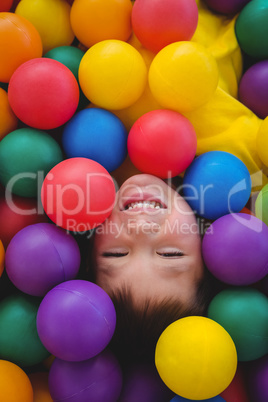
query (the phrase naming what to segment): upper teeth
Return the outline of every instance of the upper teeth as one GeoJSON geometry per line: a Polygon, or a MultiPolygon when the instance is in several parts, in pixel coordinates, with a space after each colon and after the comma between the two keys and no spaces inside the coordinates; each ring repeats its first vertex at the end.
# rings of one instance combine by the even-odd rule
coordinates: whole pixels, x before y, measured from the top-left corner
{"type": "Polygon", "coordinates": [[[129,204],[126,205],[125,209],[129,209],[127,210],[138,208],[146,208],[159,209],[161,208],[161,204],[159,202],[153,201],[139,201],[137,202],[133,202],[129,204]]]}

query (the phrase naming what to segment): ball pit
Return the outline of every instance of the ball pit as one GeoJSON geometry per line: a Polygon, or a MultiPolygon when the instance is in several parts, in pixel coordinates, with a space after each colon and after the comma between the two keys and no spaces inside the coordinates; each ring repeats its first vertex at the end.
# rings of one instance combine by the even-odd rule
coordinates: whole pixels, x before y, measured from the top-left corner
{"type": "Polygon", "coordinates": [[[196,152],[196,134],[193,125],[182,115],[174,111],[164,110],[157,110],[146,113],[135,122],[130,130],[128,137],[128,153],[133,164],[142,172],[152,174],[162,178],[173,177],[183,172],[190,164],[193,160],[196,152]]]}
{"type": "Polygon", "coordinates": [[[133,8],[131,16],[133,31],[144,47],[156,53],[166,46],[172,43],[182,41],[189,41],[192,37],[197,27],[198,19],[198,9],[195,0],[167,0],[164,2],[161,0],[152,2],[149,0],[136,0],[133,5],[133,8]]]}
{"type": "Polygon", "coordinates": [[[65,229],[75,232],[84,232],[92,229],[102,223],[110,214],[113,208],[115,200],[115,186],[111,176],[103,166],[93,160],[85,158],[69,158],[59,163],[50,170],[42,184],[41,194],[41,198],[44,209],[49,218],[55,223],[65,229]]]}
{"type": "Polygon", "coordinates": [[[29,378],[26,374],[20,367],[16,365],[11,362],[0,359],[0,372],[1,382],[0,397],[2,401],[9,402],[13,402],[17,401],[24,402],[33,402],[33,390],[29,378]]]}
{"type": "Polygon", "coordinates": [[[149,85],[153,95],[162,107],[174,110],[182,113],[196,109],[205,103],[211,98],[215,91],[218,83],[219,76],[217,64],[215,60],[205,47],[197,43],[191,42],[183,41],[170,44],[161,50],[157,54],[151,64],[148,77],[149,85]]]}
{"type": "Polygon", "coordinates": [[[228,214],[214,221],[211,226],[211,232],[207,232],[203,238],[202,247],[203,259],[209,271],[221,281],[228,284],[240,286],[250,285],[257,282],[263,278],[268,274],[268,252],[267,248],[268,234],[268,226],[255,216],[241,213],[236,214],[228,214]]]}
{"type": "Polygon", "coordinates": [[[233,212],[239,212],[246,204],[250,196],[251,190],[251,178],[248,169],[241,160],[232,154],[221,151],[211,151],[198,156],[189,167],[186,171],[183,179],[184,195],[191,208],[199,215],[208,219],[216,219],[226,214],[233,212]]]}
{"type": "Polygon", "coordinates": [[[46,130],[55,128],[60,126],[67,122],[73,115],[77,108],[79,100],[79,88],[76,80],[74,76],[68,68],[55,60],[44,58],[37,58],[22,64],[13,74],[10,81],[8,91],[8,96],[11,107],[18,118],[30,127],[46,130]]]}
{"type": "Polygon", "coordinates": [[[123,41],[127,41],[130,36],[132,31],[131,24],[132,3],[128,0],[75,0],[72,6],[70,18],[72,29],[79,41],[89,48],[99,42],[104,40],[115,39],[123,41]]]}
{"type": "Polygon", "coordinates": [[[238,42],[242,50],[249,56],[254,57],[258,59],[262,59],[267,58],[268,54],[268,44],[262,39],[267,36],[268,32],[268,27],[266,22],[268,14],[268,6],[266,0],[255,0],[251,1],[243,8],[236,21],[235,30],[238,42]]]}
{"type": "Polygon", "coordinates": [[[82,58],[79,69],[79,82],[83,92],[89,100],[97,106],[108,109],[114,110],[126,108],[134,103],[142,94],[145,88],[147,75],[147,71],[145,63],[142,57],[136,49],[127,43],[119,40],[107,40],[99,42],[91,47],[82,58]]]}
{"type": "Polygon", "coordinates": [[[155,354],[155,361],[156,367],[160,376],[166,385],[175,393],[185,398],[192,399],[203,399],[215,397],[226,388],[231,382],[235,374],[237,365],[237,356],[235,347],[231,337],[223,327],[209,318],[192,316],[180,319],[168,326],[164,331],[157,342],[155,354]]]}
{"type": "Polygon", "coordinates": [[[2,185],[6,187],[8,191],[20,196],[29,197],[37,197],[40,190],[40,186],[45,175],[56,165],[63,160],[63,155],[60,147],[56,141],[46,132],[27,127],[15,130],[6,135],[0,143],[0,180],[2,185]]]}
{"type": "Polygon", "coordinates": [[[267,340],[268,328],[268,308],[268,299],[264,294],[257,290],[252,288],[234,288],[224,290],[217,294],[210,304],[208,311],[208,317],[216,321],[226,329],[232,338],[235,344],[239,361],[250,361],[255,360],[267,354],[268,350],[267,340]]]}
{"type": "Polygon", "coordinates": [[[79,111],[67,124],[64,129],[62,139],[62,146],[68,158],[77,157],[83,157],[91,159],[99,163],[110,172],[119,167],[123,162],[127,155],[127,131],[120,119],[110,112],[99,108],[90,108],[79,111]]]}
{"type": "Polygon", "coordinates": [[[248,69],[242,77],[239,86],[239,97],[240,101],[244,104],[250,109],[258,116],[263,119],[268,116],[268,98],[267,94],[268,82],[268,61],[265,60],[260,62],[256,63],[248,69]]]}
{"type": "Polygon", "coordinates": [[[31,0],[21,0],[16,7],[15,14],[24,17],[33,24],[39,33],[42,41],[43,48],[43,52],[46,52],[58,46],[69,45],[73,42],[75,36],[72,30],[70,20],[70,13],[71,7],[67,2],[60,0],[35,0],[34,2],[31,0]]]}
{"type": "Polygon", "coordinates": [[[40,300],[24,294],[22,292],[9,295],[0,302],[0,325],[1,329],[0,336],[0,352],[1,358],[12,362],[22,367],[34,366],[41,363],[44,359],[48,357],[49,353],[42,344],[38,335],[36,327],[36,317],[40,302],[40,300]]]}
{"type": "Polygon", "coordinates": [[[53,363],[49,375],[49,387],[51,395],[54,400],[61,401],[79,402],[83,401],[98,402],[103,401],[112,402],[117,401],[121,391],[122,385],[122,373],[119,364],[112,353],[106,350],[91,359],[79,362],[68,362],[56,358],[53,363]]]}
{"type": "Polygon", "coordinates": [[[37,330],[41,340],[47,349],[55,356],[63,360],[74,362],[90,359],[100,353],[109,344],[114,332],[116,319],[114,306],[109,296],[98,286],[93,283],[82,280],[71,280],[58,285],[49,291],[43,299],[38,310],[37,317],[37,330]]]}
{"type": "Polygon", "coordinates": [[[30,59],[41,57],[43,51],[42,42],[39,34],[35,27],[29,21],[22,17],[11,13],[3,13],[0,14],[0,81],[8,83],[12,75],[19,66],[30,59]]]}
{"type": "Polygon", "coordinates": [[[39,223],[25,227],[13,237],[6,250],[5,265],[7,274],[12,283],[23,292],[35,296],[42,297],[51,289],[58,284],[67,280],[74,279],[78,273],[80,265],[80,252],[76,240],[62,229],[50,223],[39,223]]]}

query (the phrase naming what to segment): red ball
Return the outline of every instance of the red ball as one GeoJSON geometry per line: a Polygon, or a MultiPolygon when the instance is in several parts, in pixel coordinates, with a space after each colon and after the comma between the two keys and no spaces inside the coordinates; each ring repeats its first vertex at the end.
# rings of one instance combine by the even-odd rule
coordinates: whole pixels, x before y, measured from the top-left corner
{"type": "Polygon", "coordinates": [[[7,12],[11,9],[13,2],[13,0],[1,0],[0,5],[0,12],[7,12]]]}
{"type": "Polygon", "coordinates": [[[148,173],[162,178],[173,177],[183,172],[190,164],[195,156],[197,145],[197,140],[195,131],[193,126],[189,120],[179,113],[174,111],[162,109],[149,112],[140,117],[134,124],[129,132],[128,141],[128,150],[130,158],[135,167],[144,173],[148,173]]]}
{"type": "Polygon", "coordinates": [[[179,41],[187,41],[191,39],[197,27],[198,19],[198,8],[195,0],[136,0],[133,6],[132,15],[132,26],[135,34],[143,46],[154,52],[157,52],[169,44],[179,41]]]}
{"type": "Polygon", "coordinates": [[[41,199],[45,212],[54,223],[70,231],[77,232],[85,232],[94,228],[102,223],[110,214],[113,208],[115,201],[115,186],[112,177],[104,167],[97,162],[86,158],[78,157],[64,160],[52,168],[45,178],[41,191],[41,199]]]}
{"type": "Polygon", "coordinates": [[[67,122],[73,115],[77,108],[79,100],[79,89],[77,81],[72,72],[63,64],[53,59],[45,58],[35,58],[24,63],[17,68],[11,77],[8,90],[8,96],[11,107],[18,118],[30,127],[41,129],[52,129],[60,126],[67,122]]]}

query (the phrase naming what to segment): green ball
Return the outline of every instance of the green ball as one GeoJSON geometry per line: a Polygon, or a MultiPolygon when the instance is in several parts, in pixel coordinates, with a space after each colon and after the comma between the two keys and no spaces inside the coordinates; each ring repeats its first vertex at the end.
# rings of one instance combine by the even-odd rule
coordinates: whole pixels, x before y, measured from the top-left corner
{"type": "Polygon", "coordinates": [[[5,136],[0,143],[0,181],[7,188],[9,192],[26,197],[37,197],[41,186],[45,176],[54,166],[63,160],[63,156],[62,151],[58,143],[48,134],[40,130],[29,128],[22,128],[14,131],[5,136]]]}
{"type": "Polygon", "coordinates": [[[37,332],[36,323],[36,317],[40,302],[39,299],[20,293],[11,295],[1,301],[0,306],[0,359],[8,360],[22,367],[32,366],[40,363],[50,355],[41,342],[37,332]]]}
{"type": "Polygon", "coordinates": [[[223,291],[216,295],[209,306],[208,313],[208,317],[222,325],[232,338],[236,347],[239,361],[249,361],[257,359],[268,353],[268,299],[264,294],[253,288],[232,288],[223,291]]]}
{"type": "Polygon", "coordinates": [[[267,225],[268,225],[268,184],[264,186],[259,193],[255,203],[255,213],[257,218],[261,220],[267,225]]]}
{"type": "Polygon", "coordinates": [[[235,26],[235,30],[238,42],[243,51],[248,55],[259,59],[268,58],[268,43],[267,39],[268,35],[268,4],[267,0],[252,0],[243,8],[238,17],[235,26]]]}

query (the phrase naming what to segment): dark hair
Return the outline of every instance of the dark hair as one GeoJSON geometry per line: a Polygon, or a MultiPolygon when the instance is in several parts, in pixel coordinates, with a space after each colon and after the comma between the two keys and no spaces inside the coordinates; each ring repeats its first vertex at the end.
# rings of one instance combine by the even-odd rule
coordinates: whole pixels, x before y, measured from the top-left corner
{"type": "Polygon", "coordinates": [[[198,284],[196,297],[190,305],[186,305],[175,300],[166,298],[160,301],[156,301],[153,299],[147,299],[140,305],[134,302],[134,299],[130,289],[126,287],[115,291],[114,293],[110,295],[115,306],[117,321],[115,333],[109,346],[116,355],[122,365],[124,366],[131,362],[132,363],[140,362],[145,363],[150,363],[154,362],[154,352],[157,341],[164,329],[173,322],[181,318],[188,316],[201,316],[205,315],[208,306],[217,289],[213,286],[214,279],[206,269],[204,277],[198,284]]]}

